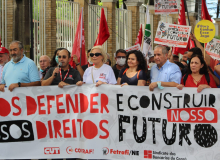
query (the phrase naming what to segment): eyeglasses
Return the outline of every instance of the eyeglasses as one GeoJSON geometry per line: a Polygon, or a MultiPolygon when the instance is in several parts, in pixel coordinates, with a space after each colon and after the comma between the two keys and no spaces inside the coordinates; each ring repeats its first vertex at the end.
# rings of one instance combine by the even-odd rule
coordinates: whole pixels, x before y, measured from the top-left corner
{"type": "Polygon", "coordinates": [[[67,56],[63,55],[65,56],[58,56],[58,58],[61,58],[66,59],[67,56]]]}
{"type": "Polygon", "coordinates": [[[100,53],[97,53],[93,54],[95,53],[90,53],[90,57],[93,57],[95,55],[97,57],[103,54],[100,53]]]}

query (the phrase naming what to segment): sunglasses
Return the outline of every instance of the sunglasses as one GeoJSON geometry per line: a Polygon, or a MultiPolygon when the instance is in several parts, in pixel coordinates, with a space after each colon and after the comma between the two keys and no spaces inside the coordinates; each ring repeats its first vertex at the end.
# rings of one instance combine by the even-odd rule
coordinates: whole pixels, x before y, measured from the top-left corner
{"type": "Polygon", "coordinates": [[[58,58],[61,58],[66,59],[67,56],[63,55],[65,56],[58,56],[58,58]]]}
{"type": "Polygon", "coordinates": [[[97,53],[93,54],[95,53],[90,53],[90,57],[93,57],[95,55],[97,57],[103,54],[100,53],[97,53]]]}

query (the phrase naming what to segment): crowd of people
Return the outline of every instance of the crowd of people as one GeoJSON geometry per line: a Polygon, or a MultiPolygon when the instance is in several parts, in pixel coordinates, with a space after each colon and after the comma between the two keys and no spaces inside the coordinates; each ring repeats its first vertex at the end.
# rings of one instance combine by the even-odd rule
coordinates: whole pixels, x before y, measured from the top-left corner
{"type": "Polygon", "coordinates": [[[95,84],[97,87],[103,84],[119,85],[122,87],[126,85],[149,86],[149,90],[152,91],[156,88],[162,89],[165,87],[176,87],[181,90],[184,87],[198,87],[197,91],[200,92],[206,88],[215,88],[220,87],[220,63],[210,57],[207,53],[203,53],[203,47],[195,37],[194,35],[191,35],[191,39],[195,41],[197,47],[191,49],[184,54],[181,59],[176,55],[172,55],[170,48],[162,45],[157,45],[154,50],[154,56],[147,58],[143,55],[141,51],[133,50],[127,52],[122,49],[116,50],[115,57],[116,63],[112,68],[111,65],[110,56],[103,50],[102,46],[95,46],[87,52],[88,64],[81,66],[76,55],[72,57],[75,64],[75,68],[72,68],[69,64],[71,60],[71,54],[66,48],[58,48],[54,53],[52,59],[46,55],[41,56],[39,60],[40,68],[39,70],[33,61],[25,56],[23,46],[23,44],[19,41],[14,41],[10,43],[9,50],[4,47],[0,47],[0,68],[1,72],[0,77],[0,91],[4,92],[6,88],[11,91],[18,87],[39,86],[57,85],[58,87],[62,88],[66,85],[70,85],[75,84],[79,86],[86,84],[95,84]]]}

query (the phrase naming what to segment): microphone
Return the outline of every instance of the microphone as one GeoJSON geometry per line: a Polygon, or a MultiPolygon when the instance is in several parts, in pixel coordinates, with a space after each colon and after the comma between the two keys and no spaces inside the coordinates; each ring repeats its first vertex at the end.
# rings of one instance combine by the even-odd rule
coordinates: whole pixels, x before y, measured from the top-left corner
{"type": "MultiPolygon", "coordinates": [[[[59,62],[58,68],[59,66],[59,69],[62,65],[62,62],[59,62]]],[[[57,74],[56,72],[54,76],[55,76],[56,78],[57,74]]]]}

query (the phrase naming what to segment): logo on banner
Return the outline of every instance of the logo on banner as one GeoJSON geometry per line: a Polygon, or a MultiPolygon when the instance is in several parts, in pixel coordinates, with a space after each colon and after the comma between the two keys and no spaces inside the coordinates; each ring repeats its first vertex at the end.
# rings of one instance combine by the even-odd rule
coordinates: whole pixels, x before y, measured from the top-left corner
{"type": "Polygon", "coordinates": [[[75,148],[75,152],[77,153],[90,154],[94,154],[94,149],[87,149],[75,148]]]}
{"type": "Polygon", "coordinates": [[[73,150],[71,146],[69,146],[66,148],[66,152],[69,154],[72,154],[73,152],[73,150]]]}
{"type": "Polygon", "coordinates": [[[151,159],[152,159],[152,150],[144,150],[144,158],[151,159]]]}
{"type": "Polygon", "coordinates": [[[104,147],[102,151],[103,151],[103,155],[107,155],[109,153],[109,149],[106,147],[104,147]]]}
{"type": "Polygon", "coordinates": [[[102,151],[103,151],[103,155],[111,154],[124,155],[134,155],[139,156],[139,151],[131,150],[125,150],[123,151],[111,149],[110,150],[106,147],[104,147],[102,151]]]}
{"type": "Polygon", "coordinates": [[[58,147],[45,147],[44,150],[44,154],[60,154],[60,148],[58,147]]]}
{"type": "Polygon", "coordinates": [[[98,78],[102,79],[106,79],[106,74],[102,73],[100,73],[100,77],[98,78]]]}

